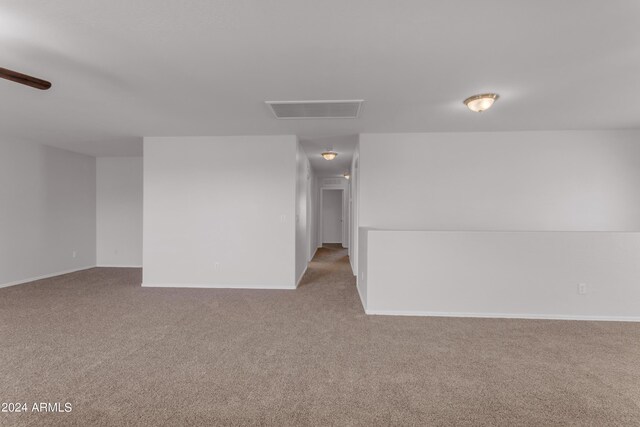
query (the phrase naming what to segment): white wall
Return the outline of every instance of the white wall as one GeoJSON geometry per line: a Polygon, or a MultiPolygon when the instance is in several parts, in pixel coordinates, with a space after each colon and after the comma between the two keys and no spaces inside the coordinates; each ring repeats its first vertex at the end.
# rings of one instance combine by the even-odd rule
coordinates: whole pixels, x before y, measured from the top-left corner
{"type": "MultiPolygon", "coordinates": [[[[323,228],[324,228],[322,211],[323,209],[323,196],[324,190],[343,190],[341,193],[343,198],[342,203],[342,216],[344,220],[349,217],[349,183],[350,181],[341,176],[325,176],[317,178],[318,206],[317,211],[318,220],[317,239],[318,247],[321,247],[323,242],[324,236],[323,228]]],[[[342,221],[341,240],[338,240],[338,243],[342,243],[343,247],[348,248],[349,246],[350,221],[342,221]]]]}
{"type": "Polygon", "coordinates": [[[343,243],[343,208],[344,190],[326,189],[322,191],[322,218],[323,222],[322,227],[322,243],[343,243]]]}
{"type": "Polygon", "coordinates": [[[311,219],[309,210],[310,206],[310,186],[311,177],[310,164],[308,158],[299,143],[296,143],[296,212],[295,221],[296,225],[295,240],[295,270],[296,284],[298,284],[307,268],[309,257],[309,240],[311,237],[310,223],[311,219]]]}
{"type": "MultiPolygon", "coordinates": [[[[358,228],[358,236],[357,240],[358,244],[357,255],[357,270],[353,270],[356,277],[356,283],[358,292],[364,309],[367,310],[368,306],[367,299],[368,262],[368,241],[369,229],[365,227],[358,228]]],[[[387,288],[395,282],[387,283],[383,282],[387,288]]]]}
{"type": "Polygon", "coordinates": [[[546,318],[621,320],[640,320],[640,233],[608,232],[497,232],[393,231],[360,229],[367,236],[360,242],[367,253],[367,264],[363,265],[364,287],[367,313],[372,314],[546,318]],[[577,286],[582,283],[586,285],[586,294],[579,294],[577,286]]]}
{"type": "Polygon", "coordinates": [[[360,135],[359,156],[359,219],[361,229],[358,286],[368,311],[373,313],[588,318],[628,317],[640,320],[640,276],[637,265],[640,254],[638,232],[640,228],[640,131],[560,131],[540,132],[397,134],[360,135]],[[593,295],[577,296],[576,286],[583,281],[593,287],[593,295]],[[367,227],[379,229],[363,236],[361,231],[367,227]],[[521,231],[525,233],[507,233],[503,231],[521,231]]]}
{"type": "Polygon", "coordinates": [[[309,211],[309,221],[310,225],[309,232],[310,236],[309,241],[309,261],[312,259],[320,245],[319,240],[319,196],[318,177],[312,166],[310,169],[310,188],[309,211]]]}
{"type": "Polygon", "coordinates": [[[351,170],[351,177],[349,185],[350,213],[350,219],[349,224],[350,236],[349,254],[351,266],[354,275],[358,276],[358,266],[360,258],[358,249],[359,243],[359,208],[359,184],[360,180],[359,165],[359,142],[355,149],[352,161],[351,170]]]}
{"type": "Polygon", "coordinates": [[[297,144],[295,136],[236,136],[232,137],[190,137],[144,138],[143,282],[145,286],[295,288],[295,262],[296,162],[297,144]]]}
{"type": "Polygon", "coordinates": [[[96,266],[96,158],[33,143],[1,141],[0,146],[0,287],[71,271],[96,266]]]}
{"type": "Polygon", "coordinates": [[[383,228],[447,230],[588,230],[619,231],[640,230],[640,131],[561,131],[555,132],[442,133],[420,134],[364,134],[360,136],[360,226],[383,228]]]}
{"type": "Polygon", "coordinates": [[[142,266],[142,236],[143,162],[142,157],[105,157],[97,159],[97,266],[138,267],[142,266]]]}

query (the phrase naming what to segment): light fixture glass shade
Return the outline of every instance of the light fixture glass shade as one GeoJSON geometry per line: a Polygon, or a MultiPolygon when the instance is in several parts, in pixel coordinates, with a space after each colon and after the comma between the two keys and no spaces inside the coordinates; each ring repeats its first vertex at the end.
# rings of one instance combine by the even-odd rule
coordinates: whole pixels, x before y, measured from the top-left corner
{"type": "Polygon", "coordinates": [[[494,93],[486,94],[477,95],[467,98],[463,103],[472,111],[477,112],[481,112],[486,110],[490,108],[499,97],[499,95],[494,93]]]}
{"type": "Polygon", "coordinates": [[[332,151],[326,151],[321,154],[324,159],[327,160],[332,160],[336,158],[338,154],[336,152],[332,151]]]}
{"type": "Polygon", "coordinates": [[[348,180],[350,179],[350,175],[348,172],[344,174],[344,178],[348,180]]]}

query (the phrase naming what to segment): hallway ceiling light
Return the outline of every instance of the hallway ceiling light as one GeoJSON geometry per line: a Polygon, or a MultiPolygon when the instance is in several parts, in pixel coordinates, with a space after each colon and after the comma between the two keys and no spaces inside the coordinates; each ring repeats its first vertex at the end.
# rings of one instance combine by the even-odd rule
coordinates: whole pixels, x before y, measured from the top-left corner
{"type": "Polygon", "coordinates": [[[464,104],[472,111],[477,112],[482,112],[490,108],[499,97],[499,95],[494,93],[488,93],[486,94],[474,95],[464,100],[464,104]]]}
{"type": "Polygon", "coordinates": [[[344,174],[344,178],[348,180],[350,179],[350,175],[348,172],[344,174]]]}
{"type": "Polygon", "coordinates": [[[327,160],[332,160],[336,158],[338,154],[339,153],[337,153],[333,151],[326,151],[321,154],[324,159],[327,160]]]}

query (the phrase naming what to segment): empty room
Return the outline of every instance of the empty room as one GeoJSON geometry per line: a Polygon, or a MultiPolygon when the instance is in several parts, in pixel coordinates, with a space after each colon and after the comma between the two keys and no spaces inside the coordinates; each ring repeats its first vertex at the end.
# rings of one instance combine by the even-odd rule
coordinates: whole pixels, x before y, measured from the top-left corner
{"type": "Polygon", "coordinates": [[[207,426],[222,425],[317,426],[451,426],[640,425],[640,2],[629,0],[323,0],[1,0],[0,15],[0,426],[207,426]]]}

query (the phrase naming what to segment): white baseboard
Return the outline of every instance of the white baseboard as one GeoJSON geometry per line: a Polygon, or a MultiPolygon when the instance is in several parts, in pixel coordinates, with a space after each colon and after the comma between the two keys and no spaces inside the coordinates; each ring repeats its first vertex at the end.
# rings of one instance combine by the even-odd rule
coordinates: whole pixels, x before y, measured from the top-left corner
{"type": "Polygon", "coordinates": [[[313,253],[308,261],[309,262],[314,258],[319,248],[320,247],[316,247],[313,253]]]}
{"type": "Polygon", "coordinates": [[[371,315],[413,316],[428,317],[453,317],[476,318],[495,318],[518,319],[543,320],[569,320],[592,321],[607,321],[630,322],[640,322],[640,317],[634,316],[605,316],[583,315],[531,314],[492,313],[475,313],[453,312],[406,311],[390,310],[371,310],[365,309],[366,314],[371,315]]]}
{"type": "Polygon", "coordinates": [[[101,264],[96,266],[96,267],[101,268],[142,268],[142,265],[112,265],[101,264]]]}
{"type": "Polygon", "coordinates": [[[164,284],[142,283],[141,287],[160,288],[199,288],[222,289],[234,289],[279,290],[295,290],[297,287],[290,285],[254,285],[232,284],[164,284]]]}
{"type": "Polygon", "coordinates": [[[302,273],[299,277],[296,282],[295,288],[297,289],[300,283],[308,269],[308,263],[305,267],[305,268],[302,273]]]}
{"type": "Polygon", "coordinates": [[[363,297],[361,291],[360,287],[356,284],[357,291],[360,298],[361,303],[364,310],[366,314],[373,314],[375,313],[370,313],[367,311],[365,302],[363,297]]]}
{"type": "Polygon", "coordinates": [[[3,288],[22,284],[29,283],[35,281],[49,278],[66,274],[73,273],[79,271],[95,268],[97,266],[93,265],[91,266],[87,266],[66,270],[44,275],[23,279],[2,284],[0,284],[0,288],[3,288]]]}

